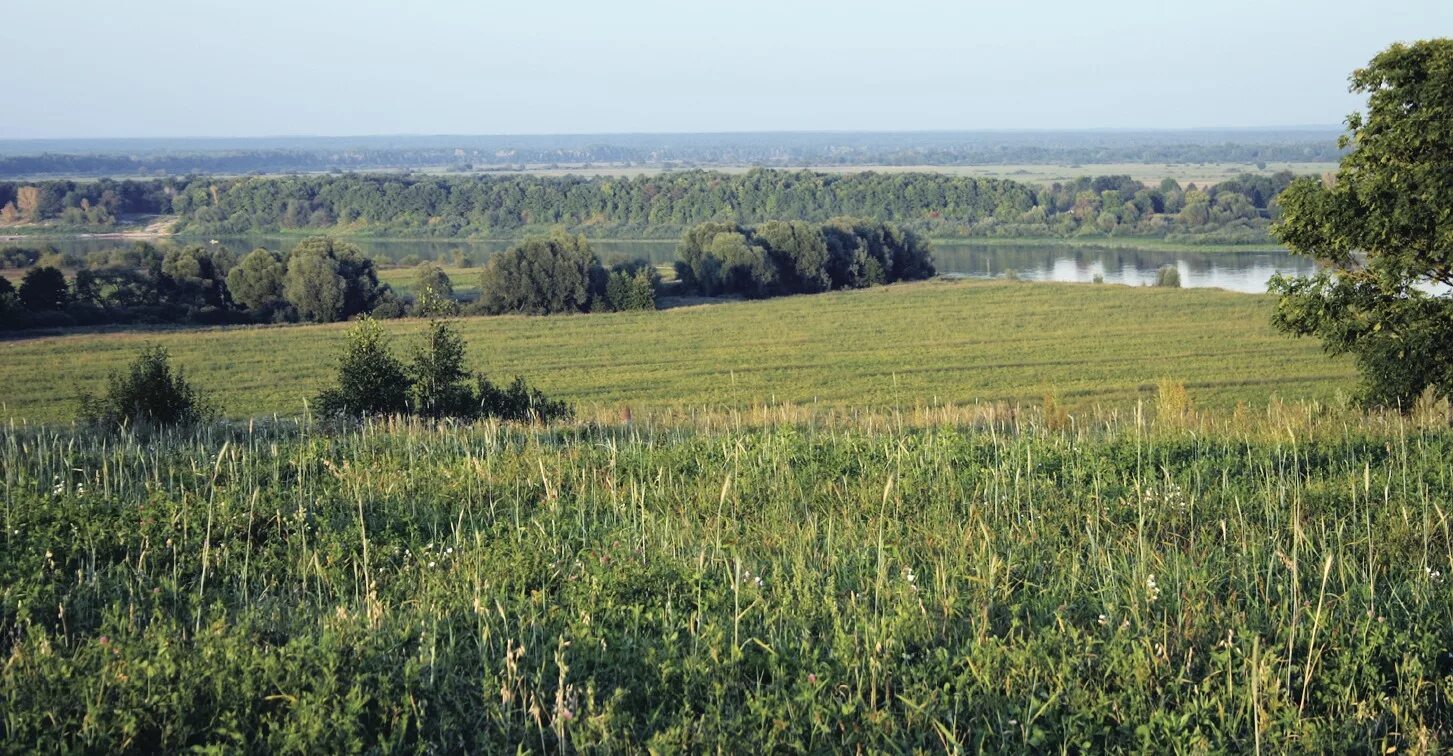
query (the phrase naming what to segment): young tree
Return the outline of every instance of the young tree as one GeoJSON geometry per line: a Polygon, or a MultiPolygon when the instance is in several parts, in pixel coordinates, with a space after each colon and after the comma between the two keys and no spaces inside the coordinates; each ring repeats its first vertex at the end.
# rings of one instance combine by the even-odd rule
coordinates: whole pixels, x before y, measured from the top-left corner
{"type": "Polygon", "coordinates": [[[375,320],[366,316],[349,330],[345,350],[339,361],[337,385],[321,393],[315,400],[319,413],[325,416],[355,417],[404,413],[408,408],[409,380],[404,367],[392,353],[388,335],[375,320]]]}
{"type": "Polygon", "coordinates": [[[456,329],[446,321],[435,319],[413,349],[407,371],[411,383],[410,404],[412,413],[432,417],[470,417],[478,413],[479,407],[474,394],[465,382],[469,374],[465,367],[465,342],[456,329]]]}
{"type": "Polygon", "coordinates": [[[415,310],[417,314],[430,317],[453,315],[457,310],[457,305],[453,297],[454,292],[451,280],[443,268],[433,262],[423,262],[417,267],[414,280],[415,298],[415,310]]]}
{"type": "Polygon", "coordinates": [[[106,392],[98,397],[83,393],[80,398],[81,416],[85,421],[107,428],[131,427],[136,429],[155,428],[194,424],[211,418],[216,414],[215,405],[185,378],[181,370],[173,370],[167,351],[161,346],[145,347],[125,372],[112,372],[108,377],[106,392]]]}
{"type": "Polygon", "coordinates": [[[415,272],[414,281],[415,291],[422,295],[425,290],[440,298],[452,298],[454,291],[451,280],[443,268],[434,262],[423,262],[418,265],[415,272]]]}
{"type": "Polygon", "coordinates": [[[68,295],[68,286],[64,275],[59,269],[49,266],[39,266],[30,269],[24,277],[18,291],[19,299],[26,309],[34,311],[63,309],[67,305],[68,295]]]}
{"type": "Polygon", "coordinates": [[[1367,113],[1350,115],[1341,145],[1352,148],[1331,180],[1298,179],[1279,196],[1281,215],[1272,232],[1296,253],[1315,258],[1325,268],[1313,277],[1274,277],[1270,290],[1280,295],[1273,322],[1285,332],[1318,337],[1331,354],[1352,354],[1362,374],[1361,401],[1370,406],[1410,409],[1417,397],[1429,388],[1442,397],[1453,397],[1453,236],[1453,177],[1448,156],[1453,155],[1453,39],[1440,39],[1390,47],[1352,75],[1351,91],[1368,95],[1367,113]]]}

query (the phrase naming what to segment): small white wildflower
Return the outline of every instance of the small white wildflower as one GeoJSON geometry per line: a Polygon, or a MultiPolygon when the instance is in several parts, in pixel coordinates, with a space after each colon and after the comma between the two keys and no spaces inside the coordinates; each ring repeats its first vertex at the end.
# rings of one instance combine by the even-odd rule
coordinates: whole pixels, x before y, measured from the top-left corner
{"type": "Polygon", "coordinates": [[[432,568],[436,567],[436,562],[432,561],[430,561],[428,565],[431,569],[432,568]]]}
{"type": "Polygon", "coordinates": [[[754,579],[756,586],[761,587],[763,584],[763,579],[759,576],[754,579]]]}
{"type": "Polygon", "coordinates": [[[1102,626],[1108,625],[1108,619],[1106,615],[1102,613],[1098,617],[1098,624],[1102,626]]]}
{"type": "Polygon", "coordinates": [[[1146,595],[1149,602],[1154,603],[1158,598],[1160,594],[1160,590],[1153,574],[1147,577],[1146,582],[1146,595]]]}

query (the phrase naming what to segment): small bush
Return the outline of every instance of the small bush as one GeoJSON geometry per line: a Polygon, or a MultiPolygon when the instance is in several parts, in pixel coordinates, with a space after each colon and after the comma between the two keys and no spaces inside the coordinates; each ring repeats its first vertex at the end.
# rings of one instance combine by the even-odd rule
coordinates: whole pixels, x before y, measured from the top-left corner
{"type": "Polygon", "coordinates": [[[527,385],[523,378],[517,376],[508,388],[500,389],[481,374],[477,379],[477,393],[480,416],[519,422],[537,421],[542,422],[569,418],[572,412],[564,401],[550,399],[537,389],[527,385]]]}
{"type": "Polygon", "coordinates": [[[1181,279],[1178,269],[1173,265],[1165,265],[1158,269],[1155,284],[1156,287],[1177,288],[1181,288],[1181,279]]]}
{"type": "Polygon", "coordinates": [[[136,429],[158,428],[190,425],[213,418],[217,412],[211,401],[185,379],[182,371],[172,369],[167,351],[158,345],[143,349],[126,371],[110,373],[106,392],[99,398],[83,392],[80,399],[82,419],[89,423],[108,428],[130,427],[136,429]]]}
{"type": "Polygon", "coordinates": [[[450,418],[469,420],[493,417],[513,421],[546,421],[568,418],[572,412],[564,401],[552,400],[517,377],[507,388],[499,388],[482,375],[474,376],[474,386],[469,386],[465,363],[465,342],[451,324],[441,320],[433,321],[420,342],[413,347],[407,366],[394,357],[383,328],[371,318],[365,318],[348,333],[348,344],[340,361],[338,385],[321,393],[316,400],[317,412],[326,417],[359,417],[373,415],[408,414],[439,419],[450,418]]]}

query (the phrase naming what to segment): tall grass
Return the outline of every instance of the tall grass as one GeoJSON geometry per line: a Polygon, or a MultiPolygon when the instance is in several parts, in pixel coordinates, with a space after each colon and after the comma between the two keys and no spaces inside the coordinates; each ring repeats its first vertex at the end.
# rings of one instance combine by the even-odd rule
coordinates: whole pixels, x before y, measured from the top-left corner
{"type": "Polygon", "coordinates": [[[1091,417],[1055,410],[1052,431],[1032,415],[979,414],[706,412],[693,419],[535,428],[384,423],[332,433],[293,423],[216,426],[186,435],[106,439],[14,425],[0,432],[4,535],[0,578],[0,750],[155,751],[199,747],[264,750],[917,750],[1435,750],[1447,744],[1453,719],[1453,596],[1449,592],[1453,433],[1435,421],[1339,416],[1298,405],[1220,420],[1185,415],[1164,424],[1149,410],[1091,417]]]}

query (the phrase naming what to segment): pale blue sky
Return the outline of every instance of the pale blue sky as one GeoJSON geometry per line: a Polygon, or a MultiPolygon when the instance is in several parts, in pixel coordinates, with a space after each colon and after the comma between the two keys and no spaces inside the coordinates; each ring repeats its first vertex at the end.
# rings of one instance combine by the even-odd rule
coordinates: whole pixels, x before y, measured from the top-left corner
{"type": "Polygon", "coordinates": [[[1346,75],[1391,42],[1453,34],[1453,0],[1230,0],[1099,2],[1049,0],[976,2],[809,0],[514,2],[335,0],[50,0],[7,3],[0,31],[8,72],[0,92],[0,138],[161,136],[558,133],[675,131],[1155,128],[1336,124],[1361,103],[1346,92],[1346,75]]]}

